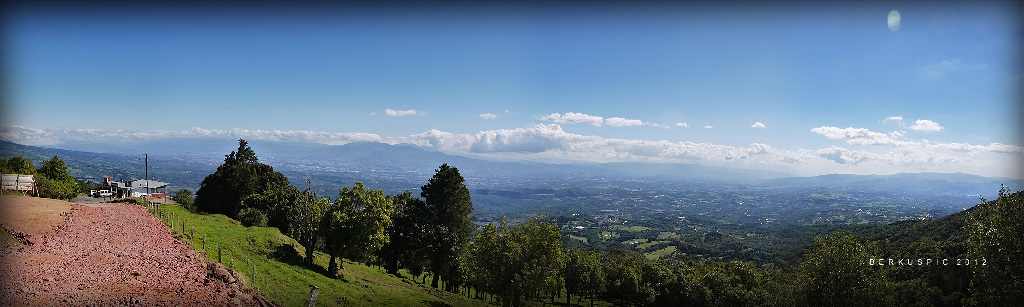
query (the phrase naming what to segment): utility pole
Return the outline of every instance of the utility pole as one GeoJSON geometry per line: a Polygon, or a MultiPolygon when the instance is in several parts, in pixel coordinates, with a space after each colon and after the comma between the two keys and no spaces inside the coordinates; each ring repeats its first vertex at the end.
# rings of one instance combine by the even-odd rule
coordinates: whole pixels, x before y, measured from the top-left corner
{"type": "Polygon", "coordinates": [[[315,192],[312,191],[311,186],[311,175],[312,177],[311,171],[308,176],[306,181],[307,185],[307,190],[309,193],[313,193],[313,196],[315,202],[316,198],[315,192]]]}
{"type": "Polygon", "coordinates": [[[145,167],[146,187],[146,191],[144,195],[143,194],[144,200],[144,202],[148,203],[149,189],[150,189],[149,185],[148,166],[148,153],[144,153],[145,159],[145,167]]]}

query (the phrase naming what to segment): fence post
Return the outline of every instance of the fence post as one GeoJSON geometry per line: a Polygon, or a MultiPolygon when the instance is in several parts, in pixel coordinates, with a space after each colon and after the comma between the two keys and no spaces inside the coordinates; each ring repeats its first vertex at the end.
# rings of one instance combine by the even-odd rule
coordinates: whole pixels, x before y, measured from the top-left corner
{"type": "Polygon", "coordinates": [[[307,307],[314,307],[316,304],[317,297],[319,291],[317,286],[312,286],[310,293],[305,305],[307,307]]]}

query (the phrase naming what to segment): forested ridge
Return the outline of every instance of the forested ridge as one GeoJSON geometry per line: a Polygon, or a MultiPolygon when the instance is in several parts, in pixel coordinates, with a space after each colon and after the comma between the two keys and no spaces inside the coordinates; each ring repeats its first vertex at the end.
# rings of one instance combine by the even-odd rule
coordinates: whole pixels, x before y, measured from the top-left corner
{"type": "Polygon", "coordinates": [[[598,299],[624,305],[694,306],[751,305],[983,305],[1008,303],[1021,299],[1022,253],[1019,241],[1012,241],[1022,233],[1021,193],[1000,189],[998,198],[961,212],[937,219],[852,227],[838,227],[833,232],[815,237],[793,262],[787,264],[682,259],[651,260],[636,252],[615,249],[599,251],[564,246],[560,228],[555,219],[539,215],[519,221],[504,220],[479,227],[473,225],[471,196],[457,167],[444,164],[435,170],[435,175],[422,187],[418,198],[408,191],[392,196],[357,183],[340,189],[335,200],[287,185],[287,178],[261,162],[243,139],[238,150],[226,155],[224,165],[205,179],[196,196],[196,211],[226,213],[248,225],[266,225],[278,227],[307,247],[306,251],[321,250],[331,256],[326,273],[344,279],[344,269],[335,266],[339,257],[384,267],[392,275],[404,270],[438,288],[506,305],[521,305],[528,301],[581,303],[598,299]]]}

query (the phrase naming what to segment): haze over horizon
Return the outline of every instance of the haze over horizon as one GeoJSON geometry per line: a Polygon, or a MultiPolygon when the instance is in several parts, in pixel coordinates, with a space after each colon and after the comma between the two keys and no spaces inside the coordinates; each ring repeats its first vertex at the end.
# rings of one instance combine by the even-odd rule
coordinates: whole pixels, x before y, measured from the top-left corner
{"type": "Polygon", "coordinates": [[[243,8],[161,5],[128,7],[13,5],[4,12],[3,49],[6,80],[0,138],[20,144],[73,149],[76,143],[144,143],[157,140],[244,139],[337,145],[363,141],[415,144],[453,154],[496,160],[608,162],[627,161],[682,163],[782,171],[800,175],[839,173],[959,172],[987,176],[1023,178],[1024,144],[1020,138],[1021,3],[1008,1],[976,3],[775,3],[742,10],[726,4],[606,3],[597,7],[571,3],[470,5],[454,8],[410,4],[406,7],[311,4],[288,6],[269,5],[243,8]]]}

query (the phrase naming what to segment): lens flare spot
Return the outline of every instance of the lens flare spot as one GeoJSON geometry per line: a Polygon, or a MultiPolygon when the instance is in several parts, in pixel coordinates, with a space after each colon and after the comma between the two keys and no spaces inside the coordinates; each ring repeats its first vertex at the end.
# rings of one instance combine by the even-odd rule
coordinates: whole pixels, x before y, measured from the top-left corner
{"type": "Polygon", "coordinates": [[[888,28],[892,31],[894,32],[899,30],[901,22],[901,17],[899,12],[895,10],[893,10],[889,12],[888,17],[888,28]]]}

